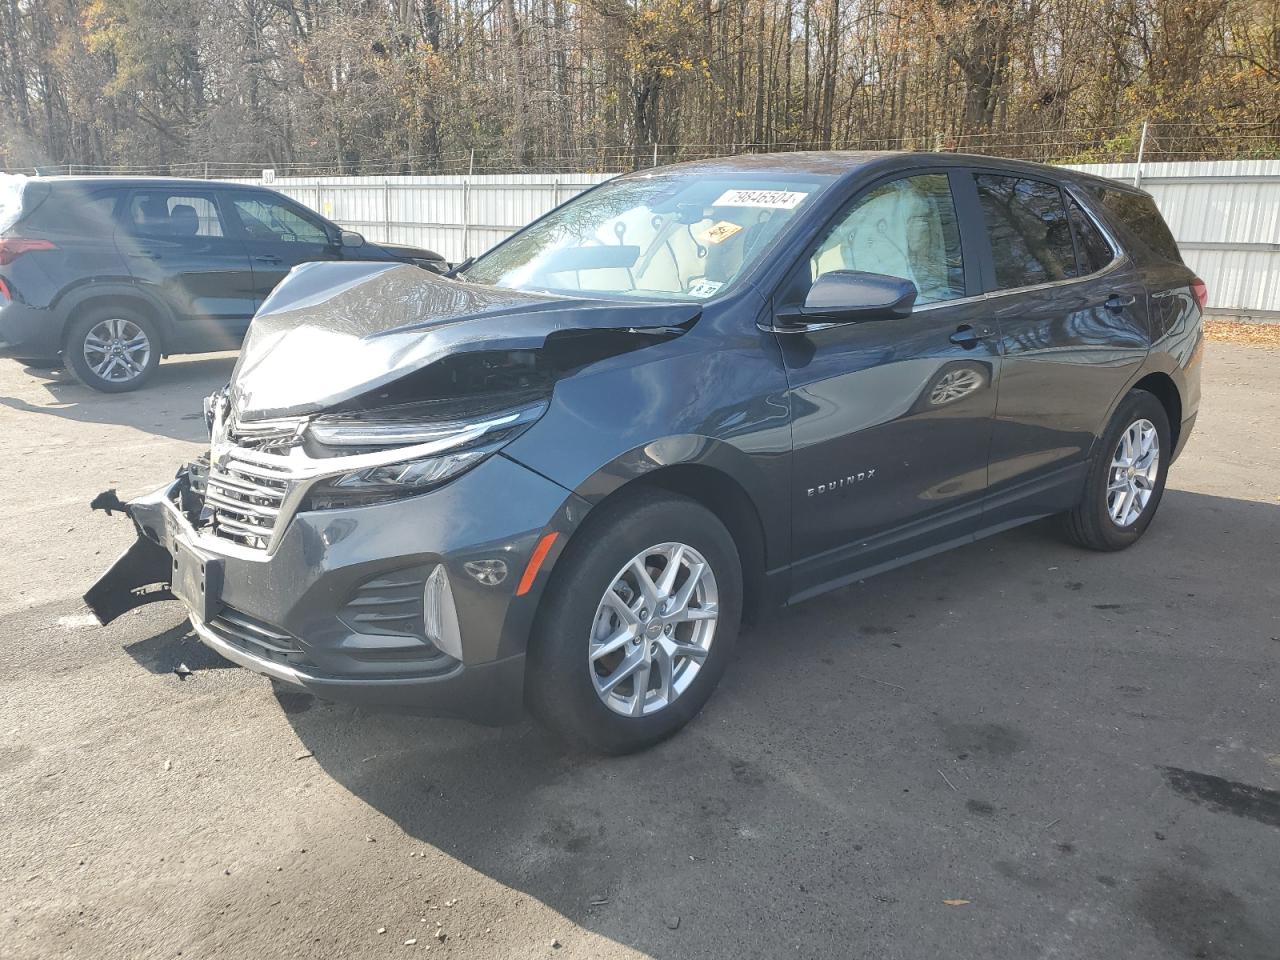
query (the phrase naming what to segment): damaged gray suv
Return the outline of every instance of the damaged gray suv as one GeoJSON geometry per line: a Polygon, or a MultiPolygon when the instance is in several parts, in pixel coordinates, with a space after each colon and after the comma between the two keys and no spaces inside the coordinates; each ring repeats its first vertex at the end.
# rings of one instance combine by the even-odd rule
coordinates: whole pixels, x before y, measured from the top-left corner
{"type": "Polygon", "coordinates": [[[402,264],[328,263],[298,266],[255,315],[230,384],[206,402],[211,449],[160,490],[126,504],[140,538],[85,596],[103,623],[147,601],[178,597],[202,641],[234,662],[325,698],[501,722],[529,709],[562,736],[613,753],[645,747],[678,730],[705,704],[728,664],[741,619],[1036,518],[1057,514],[1072,541],[1099,550],[1119,550],[1138,541],[1158,509],[1168,468],[1190,436],[1198,406],[1205,287],[1184,264],[1149,195],[1107,180],[1035,165],[950,155],[824,153],[742,157],[622,176],[583,194],[444,278],[402,264]]]}

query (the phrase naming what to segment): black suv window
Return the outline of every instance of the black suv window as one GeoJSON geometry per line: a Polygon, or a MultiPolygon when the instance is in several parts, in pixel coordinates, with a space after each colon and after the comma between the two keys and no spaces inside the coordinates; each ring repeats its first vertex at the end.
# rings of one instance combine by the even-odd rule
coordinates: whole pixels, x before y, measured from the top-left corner
{"type": "Polygon", "coordinates": [[[997,289],[1008,289],[1068,279],[1078,274],[1070,226],[1061,191],[1057,186],[1041,181],[998,175],[976,175],[979,199],[990,238],[997,289]]]}
{"type": "Polygon", "coordinates": [[[1068,196],[1068,213],[1076,240],[1078,257],[1082,274],[1086,275],[1099,271],[1114,259],[1115,254],[1110,244],[1089,215],[1085,212],[1074,198],[1068,196]]]}
{"type": "Polygon", "coordinates": [[[920,304],[956,299],[966,295],[960,232],[947,173],[908,176],[874,188],[857,199],[840,221],[828,232],[810,256],[811,280],[834,270],[856,270],[908,279],[916,284],[920,304]]]}
{"type": "Polygon", "coordinates": [[[80,186],[60,185],[50,190],[43,200],[37,199],[31,211],[21,219],[23,233],[43,235],[48,234],[101,238],[111,236],[114,230],[113,214],[120,190],[86,189],[80,186]]]}
{"type": "Polygon", "coordinates": [[[140,190],[133,194],[128,205],[126,219],[138,235],[173,238],[190,237],[222,237],[226,235],[217,207],[210,196],[170,190],[140,190]]]}
{"type": "Polygon", "coordinates": [[[234,194],[231,199],[246,234],[250,239],[279,242],[319,244],[327,244],[329,239],[323,227],[310,219],[303,216],[287,204],[265,195],[253,194],[234,194]]]}
{"type": "Polygon", "coordinates": [[[1125,234],[1119,237],[1128,247],[1133,240],[1142,252],[1148,251],[1160,258],[1178,263],[1183,262],[1174,239],[1152,198],[1148,195],[1126,191],[1098,188],[1093,191],[1113,219],[1118,221],[1125,234]]]}

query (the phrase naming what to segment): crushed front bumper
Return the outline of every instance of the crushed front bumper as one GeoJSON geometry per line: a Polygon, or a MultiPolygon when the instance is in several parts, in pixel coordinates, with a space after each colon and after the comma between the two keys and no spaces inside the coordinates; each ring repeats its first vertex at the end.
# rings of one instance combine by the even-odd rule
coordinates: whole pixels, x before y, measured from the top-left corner
{"type": "Polygon", "coordinates": [[[445,486],[426,494],[382,504],[295,513],[270,553],[229,543],[192,524],[182,506],[189,494],[187,476],[126,505],[140,538],[85,595],[86,603],[104,624],[135,606],[175,596],[184,603],[195,632],[205,644],[242,666],[328,699],[492,722],[510,721],[522,712],[525,645],[539,594],[556,556],[549,555],[532,591],[517,597],[517,584],[540,536],[586,510],[562,487],[498,454],[445,486]],[[426,581],[441,567],[458,627],[457,643],[449,653],[433,642],[424,623],[426,581]],[[498,580],[495,565],[506,573],[498,580]]]}

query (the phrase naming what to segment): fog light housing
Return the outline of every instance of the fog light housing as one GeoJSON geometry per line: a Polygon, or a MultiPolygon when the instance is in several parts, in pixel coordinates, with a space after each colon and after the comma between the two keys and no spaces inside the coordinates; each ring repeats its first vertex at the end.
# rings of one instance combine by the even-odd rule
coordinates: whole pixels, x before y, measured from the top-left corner
{"type": "Polygon", "coordinates": [[[463,660],[460,630],[456,608],[448,575],[444,565],[438,564],[425,581],[423,611],[425,636],[441,651],[459,661],[463,660]]]}

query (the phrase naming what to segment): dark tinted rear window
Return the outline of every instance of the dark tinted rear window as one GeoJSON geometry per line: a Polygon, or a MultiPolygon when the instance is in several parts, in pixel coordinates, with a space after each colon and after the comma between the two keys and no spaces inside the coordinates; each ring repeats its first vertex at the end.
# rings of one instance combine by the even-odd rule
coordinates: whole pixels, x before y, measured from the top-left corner
{"type": "Polygon", "coordinates": [[[1040,181],[1007,176],[978,175],[976,179],[979,198],[991,242],[997,289],[1008,289],[1067,279],[1077,275],[1077,267],[1071,230],[1061,191],[1057,186],[1040,181]]]}
{"type": "Polygon", "coordinates": [[[1137,247],[1135,252],[1140,255],[1145,252],[1178,263],[1183,263],[1175,241],[1152,199],[1148,196],[1127,191],[1098,188],[1094,192],[1124,235],[1121,239],[1131,242],[1137,247]]]}
{"type": "Polygon", "coordinates": [[[1082,275],[1092,274],[1099,271],[1114,259],[1114,253],[1110,244],[1089,215],[1080,206],[1074,198],[1068,197],[1068,211],[1076,241],[1082,275]]]}
{"type": "Polygon", "coordinates": [[[97,189],[66,185],[46,187],[48,193],[41,201],[38,194],[31,196],[31,191],[41,191],[41,185],[28,185],[29,195],[25,203],[29,211],[20,221],[20,231],[27,235],[56,235],[90,237],[109,237],[114,229],[113,212],[120,189],[97,189]]]}

